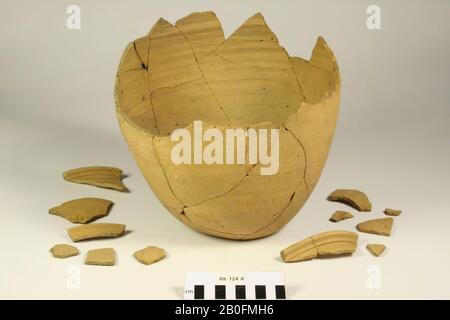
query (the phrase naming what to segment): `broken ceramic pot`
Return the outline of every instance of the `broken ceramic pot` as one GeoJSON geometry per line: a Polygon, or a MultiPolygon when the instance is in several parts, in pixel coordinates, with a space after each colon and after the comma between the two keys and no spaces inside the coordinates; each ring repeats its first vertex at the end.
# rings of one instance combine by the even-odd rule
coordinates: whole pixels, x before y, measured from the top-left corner
{"type": "MultiPolygon", "coordinates": [[[[260,14],[252,16],[226,40],[219,21],[213,12],[192,13],[173,24],[161,19],[154,25],[149,34],[130,43],[123,54],[117,74],[115,93],[118,118],[122,132],[139,167],[157,197],[172,214],[191,228],[210,235],[232,239],[254,239],[270,235],[277,231],[296,215],[316,185],[333,138],[338,112],[340,92],[339,71],[333,54],[323,38],[319,37],[309,60],[289,56],[260,14]],[[173,163],[172,152],[178,141],[173,141],[172,133],[184,130],[194,136],[194,121],[202,121],[203,130],[214,129],[218,136],[226,136],[226,129],[242,130],[255,129],[277,130],[279,139],[278,168],[275,174],[264,175],[260,173],[261,162],[252,163],[248,136],[227,150],[236,155],[243,144],[247,158],[244,163],[225,164],[215,163],[173,163]]],[[[202,138],[203,150],[213,143],[224,143],[210,138],[209,142],[202,138]]]]}

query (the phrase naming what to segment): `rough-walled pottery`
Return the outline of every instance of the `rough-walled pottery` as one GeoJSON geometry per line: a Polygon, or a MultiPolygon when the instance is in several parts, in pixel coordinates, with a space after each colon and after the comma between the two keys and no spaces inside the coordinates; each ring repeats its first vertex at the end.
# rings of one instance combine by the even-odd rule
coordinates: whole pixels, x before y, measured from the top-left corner
{"type": "MultiPolygon", "coordinates": [[[[319,36],[310,60],[289,56],[265,22],[261,14],[257,14],[249,19],[226,40],[220,24],[213,11],[192,14],[177,21],[174,25],[162,19],[157,22],[147,36],[138,39],[129,44],[124,53],[118,69],[115,92],[118,118],[122,132],[139,167],[157,197],[174,216],[193,229],[214,236],[239,240],[260,238],[274,233],[287,223],[302,207],[317,183],[331,144],[338,114],[340,91],[339,71],[333,54],[323,39],[319,36]],[[194,137],[194,123],[197,119],[202,121],[204,131],[210,128],[217,128],[224,135],[227,128],[279,129],[279,171],[272,175],[260,175],[261,164],[175,164],[171,157],[172,148],[180,142],[171,140],[171,133],[178,128],[186,128],[194,137]]],[[[211,142],[202,142],[205,146],[211,142]]]]}

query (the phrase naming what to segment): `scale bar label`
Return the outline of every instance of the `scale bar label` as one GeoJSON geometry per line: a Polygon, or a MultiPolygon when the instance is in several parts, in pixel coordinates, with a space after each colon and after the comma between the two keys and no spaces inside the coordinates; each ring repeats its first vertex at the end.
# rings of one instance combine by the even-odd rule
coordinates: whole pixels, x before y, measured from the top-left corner
{"type": "Polygon", "coordinates": [[[186,299],[192,299],[201,300],[205,299],[210,300],[214,299],[219,300],[245,300],[286,299],[286,293],[283,274],[280,272],[258,272],[236,273],[190,272],[186,274],[184,297],[186,299]]]}

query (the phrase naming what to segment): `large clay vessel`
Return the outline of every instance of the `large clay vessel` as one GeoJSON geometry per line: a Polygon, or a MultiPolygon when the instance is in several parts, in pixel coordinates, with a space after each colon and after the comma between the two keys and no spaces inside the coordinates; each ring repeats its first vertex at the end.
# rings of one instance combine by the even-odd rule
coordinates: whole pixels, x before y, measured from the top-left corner
{"type": "Polygon", "coordinates": [[[122,132],[139,167],[154,192],[164,206],[178,219],[193,229],[214,236],[232,239],[254,239],[270,235],[282,228],[300,210],[317,183],[331,144],[338,114],[340,91],[339,71],[333,54],[323,39],[319,37],[309,60],[289,56],[265,22],[261,14],[251,17],[226,40],[219,21],[213,11],[192,14],[177,21],[174,25],[162,19],[155,24],[148,35],[131,42],[125,50],[118,69],[115,92],[118,118],[122,132]],[[203,130],[216,127],[225,135],[226,128],[279,128],[279,171],[272,175],[260,175],[261,164],[174,164],[171,158],[171,150],[178,142],[171,142],[171,133],[178,128],[186,128],[193,134],[193,122],[203,120],[203,130]]]}

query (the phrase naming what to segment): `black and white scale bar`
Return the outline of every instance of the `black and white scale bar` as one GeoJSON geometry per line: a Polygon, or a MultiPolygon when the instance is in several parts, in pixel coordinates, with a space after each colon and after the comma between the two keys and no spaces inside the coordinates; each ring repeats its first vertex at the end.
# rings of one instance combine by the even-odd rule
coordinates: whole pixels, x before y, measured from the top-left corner
{"type": "Polygon", "coordinates": [[[276,285],[275,287],[275,291],[276,299],[286,299],[285,285],[276,285]]]}
{"type": "Polygon", "coordinates": [[[258,299],[266,299],[266,286],[264,285],[256,285],[255,288],[255,298],[258,299]]]}
{"type": "Polygon", "coordinates": [[[215,285],[215,299],[226,299],[226,286],[224,285],[215,285]]]}
{"type": "Polygon", "coordinates": [[[245,273],[241,274],[231,273],[227,274],[219,273],[189,273],[186,275],[185,292],[185,299],[203,300],[204,299],[210,300],[214,299],[219,300],[247,300],[282,299],[286,299],[286,292],[282,273],[274,272],[257,272],[255,273],[245,273]]]}
{"type": "Polygon", "coordinates": [[[195,285],[194,288],[194,299],[204,299],[204,285],[195,285]]]}
{"type": "Polygon", "coordinates": [[[235,299],[246,299],[246,290],[245,285],[236,285],[235,288],[235,299]]]}
{"type": "MultiPolygon", "coordinates": [[[[226,285],[215,285],[215,294],[214,299],[218,300],[221,299],[227,299],[226,292],[226,285]]],[[[246,294],[246,286],[242,285],[235,285],[235,295],[231,299],[246,299],[247,295],[246,294]]],[[[257,285],[254,287],[255,293],[255,299],[267,299],[266,290],[266,285],[257,285]]],[[[205,285],[194,285],[194,299],[206,299],[204,294],[205,290],[205,285]]],[[[285,290],[285,285],[277,285],[274,287],[275,293],[275,299],[286,299],[285,290]]]]}

